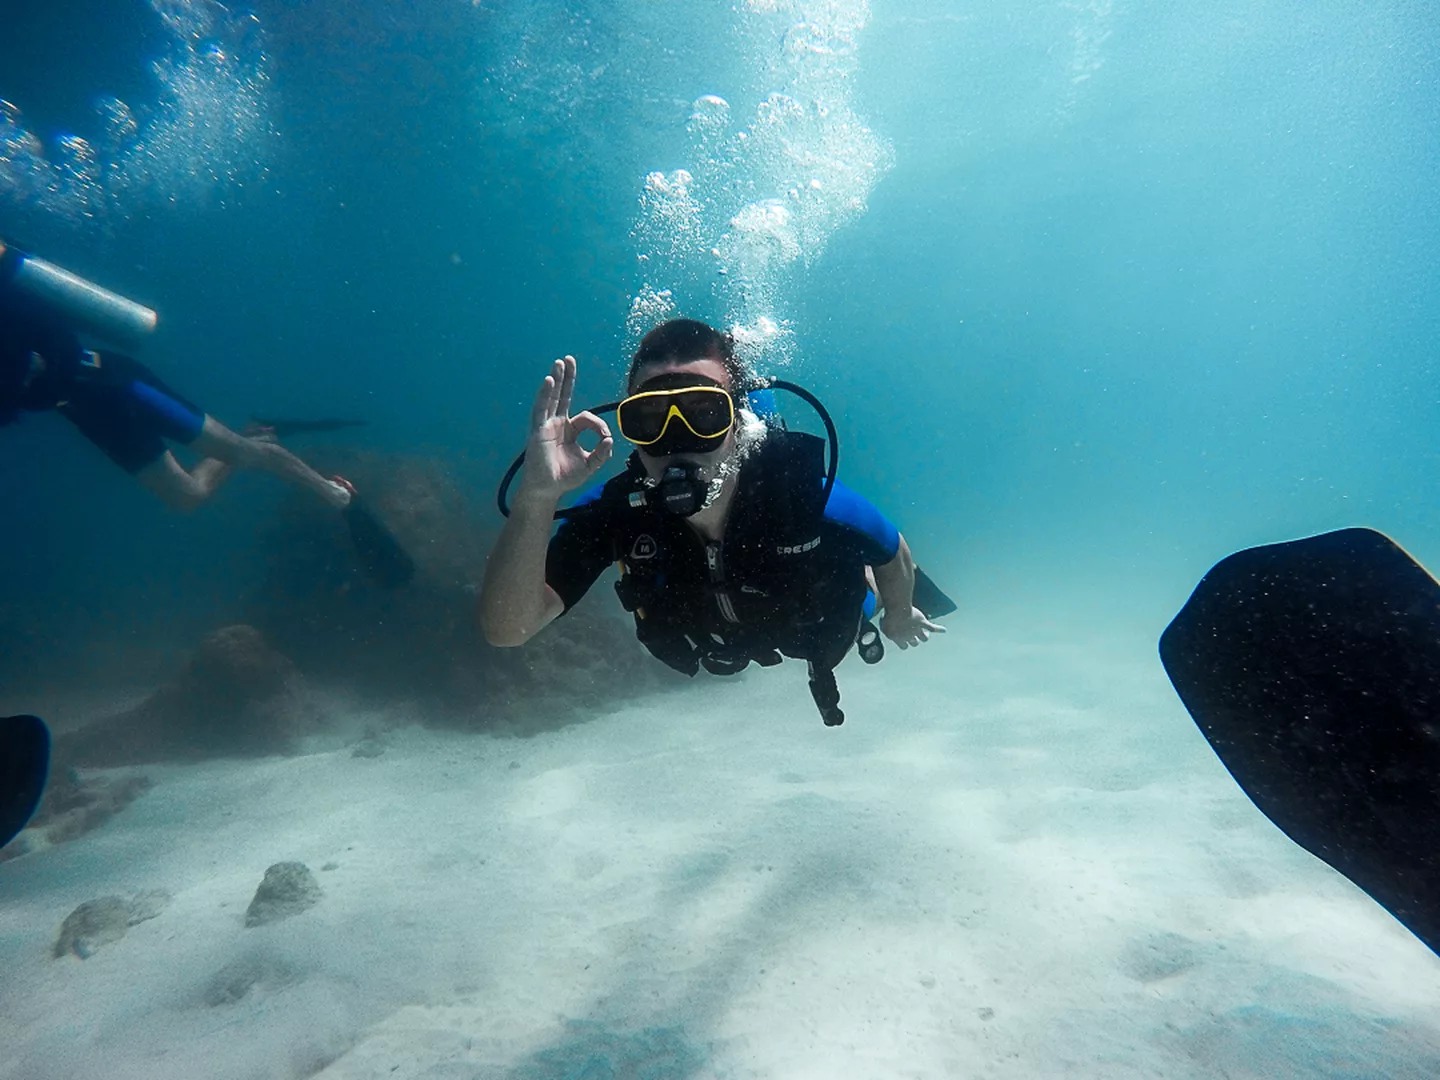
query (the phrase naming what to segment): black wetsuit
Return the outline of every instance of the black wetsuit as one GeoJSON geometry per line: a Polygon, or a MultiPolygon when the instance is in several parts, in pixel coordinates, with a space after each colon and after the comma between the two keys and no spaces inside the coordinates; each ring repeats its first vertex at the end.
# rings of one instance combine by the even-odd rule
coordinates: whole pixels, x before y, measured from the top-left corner
{"type": "Polygon", "coordinates": [[[691,676],[701,667],[718,674],[731,674],[754,662],[769,666],[785,656],[806,660],[827,675],[854,643],[861,619],[870,603],[864,568],[889,563],[898,551],[899,533],[869,502],[837,483],[822,507],[824,479],[821,441],[809,436],[773,429],[742,467],[722,543],[706,542],[685,520],[657,509],[631,505],[630,494],[640,488],[643,466],[633,457],[625,473],[588,493],[578,505],[581,511],[560,524],[549,546],[545,579],[570,609],[608,566],[618,563],[623,574],[615,586],[625,607],[634,614],[638,638],[656,658],[691,676]]]}
{"type": "Polygon", "coordinates": [[[164,455],[167,441],[188,444],[200,434],[206,416],[203,411],[167,386],[144,365],[127,356],[85,349],[75,334],[60,323],[42,317],[22,299],[0,292],[0,425],[14,421],[22,411],[57,410],[118,465],[134,474],[164,455]]]}

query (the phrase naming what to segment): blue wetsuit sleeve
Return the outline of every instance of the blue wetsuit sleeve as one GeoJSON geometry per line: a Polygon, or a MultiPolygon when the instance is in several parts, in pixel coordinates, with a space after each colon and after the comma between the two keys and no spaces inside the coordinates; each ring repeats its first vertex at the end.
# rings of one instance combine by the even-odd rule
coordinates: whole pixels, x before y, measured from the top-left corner
{"type": "Polygon", "coordinates": [[[844,529],[855,540],[868,565],[883,565],[891,561],[899,551],[899,530],[870,502],[836,480],[825,507],[825,520],[844,529]]]}
{"type": "Polygon", "coordinates": [[[549,542],[546,561],[546,582],[560,597],[567,611],[580,600],[613,560],[608,515],[595,504],[601,493],[602,485],[586,491],[575,503],[576,507],[591,506],[591,511],[561,521],[549,542]]]}

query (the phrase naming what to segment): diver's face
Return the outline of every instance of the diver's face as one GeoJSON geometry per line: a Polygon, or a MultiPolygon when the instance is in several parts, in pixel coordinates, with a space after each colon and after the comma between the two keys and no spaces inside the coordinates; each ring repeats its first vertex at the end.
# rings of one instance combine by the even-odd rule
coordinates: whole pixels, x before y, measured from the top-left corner
{"type": "MultiPolygon", "coordinates": [[[[685,361],[646,364],[636,372],[631,388],[632,393],[657,376],[681,376],[692,375],[719,385],[729,393],[733,393],[730,376],[724,364],[718,359],[705,358],[685,361]]],[[[700,465],[702,474],[708,478],[713,477],[716,466],[728,458],[735,450],[737,429],[733,426],[716,448],[710,451],[654,455],[642,451],[639,456],[648,476],[657,479],[662,476],[667,466],[680,462],[693,462],[700,465]]]]}

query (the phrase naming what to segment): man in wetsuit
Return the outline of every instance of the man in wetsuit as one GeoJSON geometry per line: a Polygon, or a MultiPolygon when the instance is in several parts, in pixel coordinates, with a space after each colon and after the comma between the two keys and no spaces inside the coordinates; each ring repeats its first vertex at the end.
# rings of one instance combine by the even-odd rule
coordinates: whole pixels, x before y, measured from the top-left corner
{"type": "Polygon", "coordinates": [[[343,479],[327,480],[263,432],[256,438],[235,433],[172,390],[144,365],[122,354],[87,350],[65,322],[19,292],[0,289],[0,425],[14,421],[22,411],[58,411],[114,462],[172,507],[190,510],[211,497],[234,467],[267,471],[312,492],[334,508],[345,508],[353,492],[343,479]],[[202,459],[190,469],[183,468],[166,443],[186,445],[202,459]]]}
{"type": "Polygon", "coordinates": [[[551,538],[551,521],[561,496],[587,482],[612,455],[614,442],[607,424],[592,412],[570,415],[576,376],[574,357],[556,361],[535,399],[523,481],[488,566],[479,606],[486,639],[497,646],[520,646],[573,606],[607,567],[618,562],[623,575],[615,588],[635,618],[638,637],[652,654],[680,672],[731,674],[754,662],[768,666],[787,656],[809,662],[812,692],[828,725],[843,721],[832,671],[856,641],[871,586],[884,612],[880,630],[903,649],[944,630],[914,605],[915,565],[905,539],[869,502],[837,483],[826,493],[822,445],[813,437],[766,424],[742,406],[748,380],[728,336],[694,320],[677,319],[650,331],[635,355],[617,418],[622,434],[638,446],[624,474],[587,493],[551,538]],[[588,452],[579,441],[587,432],[599,440],[588,452]]]}

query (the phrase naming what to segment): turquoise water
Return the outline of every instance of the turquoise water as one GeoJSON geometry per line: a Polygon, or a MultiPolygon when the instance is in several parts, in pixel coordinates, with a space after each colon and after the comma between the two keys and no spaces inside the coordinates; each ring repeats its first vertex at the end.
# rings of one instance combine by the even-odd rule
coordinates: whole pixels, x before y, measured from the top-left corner
{"type": "MultiPolygon", "coordinates": [[[[197,3],[78,4],[22,14],[0,49],[0,90],[43,146],[47,182],[68,171],[58,137],[77,132],[94,146],[102,181],[42,199],[12,152],[0,191],[0,223],[32,248],[159,307],[165,331],[147,358],[208,410],[238,423],[252,410],[366,415],[378,446],[466,457],[481,481],[519,446],[530,387],[553,353],[582,357],[582,394],[607,399],[624,357],[627,308],[642,285],[672,289],[685,312],[720,321],[769,315],[786,333],[762,361],[814,387],[843,421],[846,478],[888,508],[957,592],[982,605],[1104,605],[1104,617],[1158,619],[1210,561],[1237,545],[1363,520],[1389,530],[1424,555],[1433,552],[1434,372],[1437,117],[1435,19],[1423,4],[1221,4],[1190,12],[1111,2],[955,9],[951,4],[605,5],[430,2],[401,5],[258,5],[252,19],[197,3]],[[754,287],[705,280],[717,266],[663,251],[666,222],[640,222],[646,173],[689,169],[710,215],[686,242],[699,251],[721,241],[727,214],[777,198],[807,169],[824,188],[793,253],[750,266],[754,287]],[[760,103],[776,90],[830,111],[784,128],[765,153],[735,150],[734,132],[764,127],[760,103]],[[101,95],[125,98],[138,129],[127,149],[106,150],[101,95]],[[728,102],[730,127],[707,144],[687,122],[703,94],[728,102]]],[[[5,433],[5,500],[34,514],[34,528],[3,541],[32,601],[121,593],[152,574],[195,574],[219,603],[225,587],[202,569],[244,541],[224,507],[181,529],[111,477],[49,417],[5,433]]]]}
{"type": "MultiPolygon", "coordinates": [[[[844,480],[887,510],[962,610],[956,621],[1064,643],[1115,636],[1144,655],[1203,571],[1234,548],[1352,524],[1372,524],[1440,567],[1438,331],[1440,327],[1440,17],[1425,2],[952,3],[947,0],[756,0],[732,4],[523,0],[264,0],[248,11],[189,0],[77,0],[7,12],[0,57],[0,234],[160,310],[163,325],[145,361],[210,412],[237,426],[253,413],[364,416],[368,448],[438,458],[484,501],[522,442],[529,399],[553,356],[579,356],[583,399],[612,400],[636,333],[672,310],[739,329],[762,367],[809,386],[830,406],[841,432],[844,480]]],[[[201,633],[236,618],[263,562],[263,527],[283,497],[270,480],[240,479],[198,516],[170,516],[51,415],[0,431],[0,671],[10,696],[115,677],[113,659],[178,655],[201,633]]]]}

